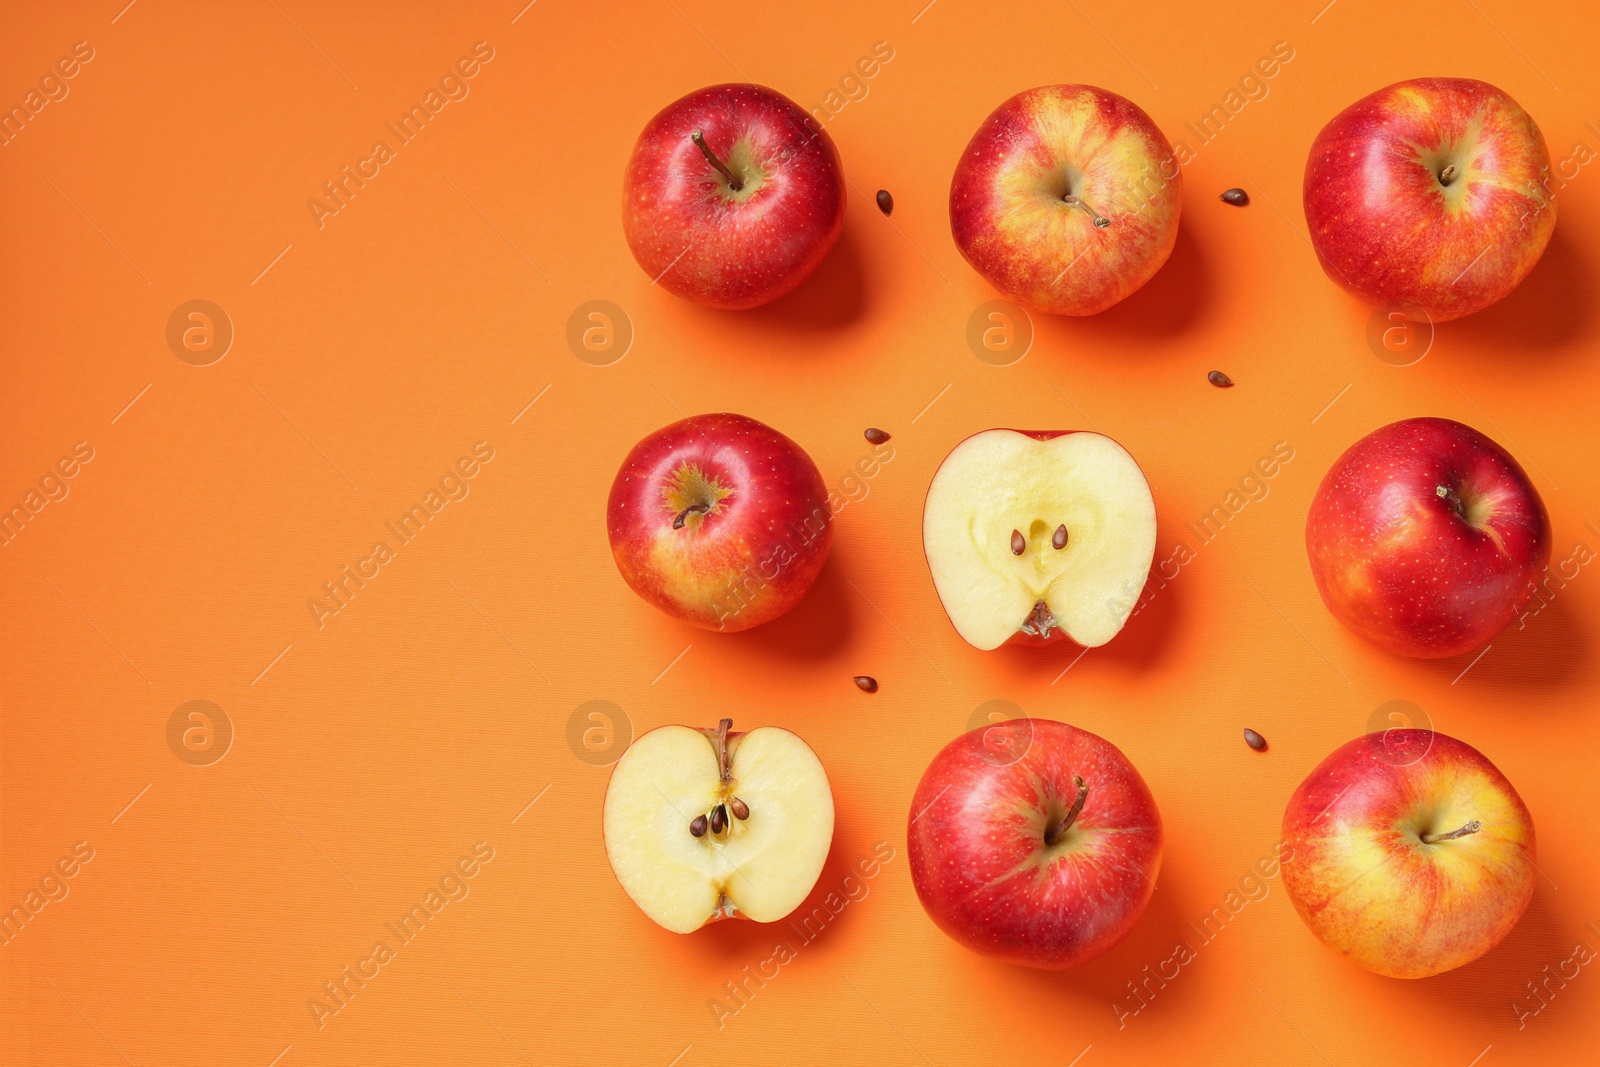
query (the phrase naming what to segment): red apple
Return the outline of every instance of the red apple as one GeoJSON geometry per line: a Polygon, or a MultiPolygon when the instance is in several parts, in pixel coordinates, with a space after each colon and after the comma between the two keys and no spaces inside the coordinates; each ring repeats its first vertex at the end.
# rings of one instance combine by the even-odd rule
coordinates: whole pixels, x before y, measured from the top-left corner
{"type": "Polygon", "coordinates": [[[683,419],[649,435],[630,450],[613,482],[608,503],[607,528],[613,556],[624,579],[640,596],[677,619],[708,629],[738,632],[771,620],[794,607],[813,583],[828,556],[833,533],[827,489],[814,462],[794,440],[753,419],[737,414],[706,414],[683,419]]]}
{"type": "Polygon", "coordinates": [[[1143,109],[1115,93],[1085,85],[1055,85],[1025,91],[1000,104],[973,136],[955,170],[949,194],[953,237],[966,260],[995,287],[1029,307],[1056,314],[1091,315],[1111,307],[1143,286],[1165,263],[1175,244],[1181,206],[1181,174],[1168,141],[1143,109]]]}
{"type": "Polygon", "coordinates": [[[1357,442],[1334,463],[1315,494],[1306,523],[1306,543],[1313,576],[1327,608],[1347,627],[1392,653],[1421,658],[1445,658],[1480,648],[1520,614],[1531,598],[1551,555],[1551,532],[1545,506],[1525,472],[1503,448],[1473,428],[1441,418],[1415,418],[1387,425],[1357,442]]]}
{"type": "Polygon", "coordinates": [[[1423,978],[1461,966],[1483,956],[1507,935],[1525,911],[1535,887],[1535,835],[1530,814],[1510,782],[1478,751],[1456,739],[1427,730],[1404,729],[1370,734],[1343,745],[1320,764],[1294,792],[1283,817],[1283,838],[1292,853],[1280,867],[1284,885],[1303,921],[1323,943],[1368,970],[1396,978],[1423,978]]]}
{"type": "Polygon", "coordinates": [[[1356,102],[1329,122],[1313,143],[1305,173],[1302,199],[1313,245],[1326,273],[1358,298],[1419,320],[1448,321],[1483,309],[1508,295],[1534,268],[1556,225],[1547,146],[1535,121],[1505,92],[1479,80],[1451,78],[1423,78],[1397,83],[1356,102]]]}
{"type": "Polygon", "coordinates": [[[724,84],[701,89],[664,108],[641,132],[624,176],[623,228],[634,257],[654,282],[682,297],[717,308],[744,309],[768,303],[791,291],[814,271],[837,240],[843,225],[846,188],[840,162],[831,138],[798,105],[773,90],[753,84],[724,84]]]}
{"type": "Polygon", "coordinates": [[[1122,629],[1144,587],[1152,561],[1156,536],[1156,511],[1148,484],[1132,456],[1112,439],[1093,432],[990,429],[958,443],[936,471],[926,497],[923,526],[925,556],[942,606],[963,640],[984,651],[1009,643],[1036,645],[1070,641],[1087,648],[1103,645],[1122,629]]]}
{"type": "Polygon", "coordinates": [[[1093,734],[1053,720],[1018,718],[979,728],[947,745],[930,763],[913,797],[908,828],[909,863],[915,891],[928,914],[947,935],[976,952],[1039,968],[1069,968],[1100,955],[1123,938],[1147,909],[1161,861],[1162,827],[1153,796],[1135,768],[1114,745],[1093,734]]]}

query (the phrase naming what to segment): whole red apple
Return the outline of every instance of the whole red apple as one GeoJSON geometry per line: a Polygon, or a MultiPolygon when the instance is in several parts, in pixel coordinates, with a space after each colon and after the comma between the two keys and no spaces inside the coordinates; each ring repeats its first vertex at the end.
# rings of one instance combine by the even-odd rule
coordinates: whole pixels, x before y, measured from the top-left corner
{"type": "Polygon", "coordinates": [[[1357,442],[1333,464],[1315,494],[1306,523],[1306,544],[1313,576],[1327,608],[1347,627],[1392,653],[1419,658],[1447,658],[1482,647],[1519,614],[1535,594],[1535,584],[1551,557],[1551,532],[1544,504],[1522,467],[1498,444],[1466,425],[1440,418],[1414,418],[1385,426],[1357,442]]]}
{"type": "Polygon", "coordinates": [[[833,141],[802,108],[774,90],[751,84],[723,84],[696,91],[666,107],[641,132],[624,176],[623,229],[635,258],[654,282],[682,297],[717,308],[744,309],[768,303],[796,288],[822,262],[843,228],[846,183],[833,141]]]}
{"type": "Polygon", "coordinates": [[[1181,207],[1181,173],[1169,142],[1146,113],[1129,100],[1105,90],[1083,85],[1052,85],[1022,92],[998,106],[973,136],[955,170],[949,195],[952,234],[964,258],[994,286],[1029,307],[1056,314],[1091,315],[1111,307],[1143,286],[1167,260],[1175,243],[1181,207]]]}
{"type": "Polygon", "coordinates": [[[1304,175],[1303,200],[1312,243],[1326,273],[1359,298],[1420,320],[1447,321],[1484,309],[1509,294],[1537,264],[1556,225],[1547,146],[1536,123],[1509,95],[1492,85],[1471,79],[1425,78],[1397,83],[1356,102],[1329,122],[1313,143],[1304,175]]]}
{"type": "Polygon", "coordinates": [[[1135,768],[1115,746],[1094,734],[1051,720],[1019,718],[981,727],[947,745],[932,761],[914,793],[908,828],[908,853],[913,885],[927,913],[944,932],[975,952],[1034,967],[1058,969],[1078,965],[1108,950],[1128,933],[1147,907],[1161,862],[1162,828],[1154,798],[1135,768]]]}
{"type": "Polygon", "coordinates": [[[1434,731],[1407,729],[1370,734],[1343,745],[1322,762],[1293,793],[1283,817],[1283,839],[1293,852],[1280,867],[1285,887],[1302,920],[1324,944],[1369,970],[1396,978],[1422,978],[1459,967],[1484,955],[1510,933],[1530,902],[1535,882],[1535,838],[1531,815],[1511,784],[1489,760],[1467,744],[1434,731]]]}
{"type": "Polygon", "coordinates": [[[774,619],[794,607],[814,582],[828,555],[832,538],[832,513],[825,484],[813,460],[792,439],[754,419],[734,414],[705,414],[684,419],[648,435],[628,453],[611,487],[606,524],[613,556],[624,579],[640,596],[675,618],[711,630],[740,631],[774,619]]]}

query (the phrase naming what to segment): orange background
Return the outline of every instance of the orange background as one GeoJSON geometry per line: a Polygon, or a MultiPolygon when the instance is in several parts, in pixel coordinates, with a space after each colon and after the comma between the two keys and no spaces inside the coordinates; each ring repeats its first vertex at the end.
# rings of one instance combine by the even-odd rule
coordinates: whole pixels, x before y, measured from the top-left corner
{"type": "Polygon", "coordinates": [[[80,840],[96,854],[0,953],[5,1062],[44,1064],[671,1063],[1506,1063],[1591,1057],[1600,980],[1585,969],[1519,1030],[1514,1006],[1581,941],[1600,949],[1595,714],[1600,575],[1591,565],[1477,661],[1401,662],[1353,638],[1319,604],[1301,545],[1307,502],[1332,459],[1362,434],[1403,416],[1444,415],[1480,427],[1522,459],[1552,511],[1559,562],[1581,541],[1595,549],[1600,166],[1584,166],[1560,193],[1556,238],[1526,285],[1490,312],[1440,327],[1426,359],[1399,368],[1366,343],[1368,312],[1322,276],[1306,239],[1298,189],[1310,139],[1338,109],[1393,80],[1436,73],[1479,77],[1505,88],[1538,119],[1558,164],[1578,141],[1600,151],[1600,87],[1591,8],[1581,3],[1164,3],[1137,5],[836,2],[777,6],[681,0],[452,4],[448,13],[286,0],[214,4],[115,1],[14,10],[0,39],[0,104],[13,105],[80,39],[96,54],[0,155],[6,385],[0,396],[1,506],[9,510],[80,440],[96,454],[0,555],[4,618],[3,894],[9,910],[80,840]],[[1275,880],[1124,1027],[1112,1006],[1274,847],[1284,800],[1311,767],[1396,699],[1485,752],[1516,783],[1536,818],[1543,876],[1525,920],[1492,955],[1456,973],[1408,985],[1361,972],[1313,942],[1275,880]],[[926,762],[991,699],[1084,726],[1119,744],[1148,779],[1167,821],[1167,855],[1151,910],[1124,944],[1075,973],[1035,973],[978,959],[939,934],[914,899],[903,849],[908,800],[926,762]],[[1173,259],[1144,291],[1094,320],[1035,319],[1032,351],[1010,367],[980,362],[964,341],[968,316],[995,295],[959,257],[947,233],[947,179],[971,131],[1012,92],[1067,80],[1126,94],[1193,149],[1173,259]],[[728,923],[680,938],[651,925],[612,880],[598,822],[607,773],[568,744],[568,720],[591,699],[618,704],[635,734],[665,722],[787,725],[809,739],[829,769],[840,818],[815,905],[883,841],[895,856],[810,944],[784,928],[728,923]],[[962,644],[942,614],[920,552],[920,505],[932,471],[958,439],[990,425],[1101,429],[1129,447],[1156,488],[1161,559],[1182,539],[1197,555],[1110,646],[1087,654],[981,654],[962,644]],[[880,39],[895,55],[829,123],[852,186],[843,238],[814,280],[755,313],[711,313],[655,289],[631,260],[618,225],[620,176],[637,131],[657,109],[700,85],[748,78],[814,107],[880,39]],[[796,437],[835,486],[868,451],[862,428],[889,429],[895,456],[839,515],[832,560],[803,606],[775,624],[731,637],[683,628],[633,596],[609,559],[602,509],[615,468],[637,438],[685,414],[743,411],[796,437]],[[305,204],[480,39],[496,51],[469,87],[321,229],[305,204]],[[496,458],[321,630],[306,605],[480,439],[496,458]],[[496,857],[321,1030],[306,1005],[480,840],[496,857]],[[189,366],[166,346],[168,315],[196,297],[225,308],[237,337],[220,363],[189,366]],[[591,298],[625,308],[635,336],[621,361],[596,367],[567,348],[567,317],[591,298]],[[236,734],[224,759],[196,767],[167,747],[168,717],[195,698],[223,708],[236,734]],[[1209,545],[1185,531],[1281,440],[1296,457],[1209,545]],[[1185,131],[1281,40],[1295,56],[1208,145],[1185,131]],[[708,1002],[783,938],[797,956],[719,1027],[708,1002]],[[1252,192],[1242,211],[1216,199],[1235,184],[1252,192]],[[1239,737],[1248,724],[1272,743],[1257,755],[1239,737]],[[870,201],[881,186],[896,198],[889,220],[870,201]]]}

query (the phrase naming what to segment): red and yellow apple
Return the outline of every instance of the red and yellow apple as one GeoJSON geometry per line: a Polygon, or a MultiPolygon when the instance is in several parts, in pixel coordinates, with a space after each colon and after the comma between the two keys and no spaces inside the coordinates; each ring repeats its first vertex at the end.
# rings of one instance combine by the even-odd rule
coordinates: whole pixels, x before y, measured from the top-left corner
{"type": "Polygon", "coordinates": [[[827,489],[814,462],[795,441],[758,421],[735,413],[691,416],[648,435],[628,453],[611,487],[606,524],[614,558],[625,581],[643,598],[675,618],[703,628],[730,632],[748,629],[784,614],[802,599],[825,563],[832,542],[832,516],[827,489]]]}
{"type": "Polygon", "coordinates": [[[843,227],[846,184],[831,137],[798,105],[772,89],[750,84],[723,84],[696,91],[661,110],[641,132],[624,175],[623,228],[630,250],[653,282],[678,295],[720,309],[745,309],[768,303],[794,289],[818,267],[836,241],[843,227]]]}
{"type": "Polygon", "coordinates": [[[1530,813],[1511,784],[1489,760],[1467,744],[1434,731],[1407,729],[1368,734],[1337,749],[1306,778],[1290,799],[1283,820],[1284,841],[1293,854],[1280,867],[1285,887],[1302,920],[1324,944],[1368,970],[1395,978],[1423,978],[1459,967],[1484,955],[1508,934],[1526,909],[1535,888],[1535,835],[1530,813]]]}
{"type": "Polygon", "coordinates": [[[1102,312],[1139,289],[1163,266],[1175,245],[1181,207],[1181,173],[1169,142],[1146,113],[1131,101],[1108,91],[1085,85],[1054,85],[1021,92],[998,107],[973,136],[955,170],[950,189],[950,216],[954,240],[966,260],[995,287],[1030,308],[1078,317],[1102,312]]]}
{"type": "Polygon", "coordinates": [[[1110,949],[1132,929],[1149,904],[1162,858],[1162,824],[1153,796],[1136,769],[1114,745],[1091,733],[1051,720],[1018,718],[981,727],[947,745],[930,763],[913,796],[908,825],[908,857],[914,887],[926,912],[944,932],[973,951],[1028,966],[1056,969],[1079,965],[1110,949]]]}
{"type": "Polygon", "coordinates": [[[1333,464],[1315,494],[1306,522],[1306,544],[1313,576],[1326,606],[1345,626],[1392,653],[1419,658],[1443,658],[1475,650],[1493,638],[1528,605],[1551,555],[1551,530],[1544,504],[1522,467],[1494,441],[1468,426],[1441,418],[1414,418],[1385,426],[1357,442],[1333,464]]]}
{"type": "Polygon", "coordinates": [[[934,475],[926,497],[923,524],[925,554],[940,602],[962,639],[985,651],[1007,643],[1036,644],[1068,639],[1084,647],[1102,646],[1122,629],[1143,588],[1153,559],[1156,534],[1155,506],[1145,476],[1128,452],[1112,439],[1093,432],[991,429],[966,438],[951,451],[934,475]]]}
{"type": "Polygon", "coordinates": [[[747,733],[731,732],[731,719],[723,719],[715,731],[672,724],[649,731],[633,742],[614,768],[604,800],[603,831],[607,855],[622,888],[651,919],[672,932],[688,933],[710,922],[732,917],[770,923],[783,918],[802,903],[819,878],[833,838],[834,808],[827,776],[814,751],[799,736],[782,728],[760,727],[747,733]]]}
{"type": "Polygon", "coordinates": [[[1442,322],[1480,311],[1509,294],[1537,264],[1556,225],[1548,150],[1537,124],[1508,94],[1485,82],[1458,78],[1423,78],[1397,83],[1361,99],[1331,120],[1313,142],[1304,177],[1303,201],[1312,244],[1326,273],[1358,298],[1422,321],[1442,322]]]}

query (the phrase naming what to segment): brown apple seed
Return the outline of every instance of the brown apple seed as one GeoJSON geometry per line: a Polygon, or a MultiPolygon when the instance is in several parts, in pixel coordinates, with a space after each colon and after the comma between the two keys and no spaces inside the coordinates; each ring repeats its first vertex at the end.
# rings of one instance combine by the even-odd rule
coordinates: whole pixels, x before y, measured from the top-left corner
{"type": "Polygon", "coordinates": [[[1242,207],[1249,205],[1249,197],[1246,191],[1241,188],[1231,188],[1220,194],[1220,199],[1230,205],[1242,207]]]}
{"type": "Polygon", "coordinates": [[[857,687],[866,693],[875,693],[879,687],[877,680],[871,676],[855,676],[853,680],[857,687]]]}
{"type": "Polygon", "coordinates": [[[1207,378],[1210,384],[1219,388],[1231,388],[1234,384],[1233,380],[1226,374],[1218,370],[1213,370],[1208,373],[1207,378]]]}
{"type": "Polygon", "coordinates": [[[729,807],[734,817],[742,821],[748,819],[750,815],[750,811],[748,805],[738,797],[734,797],[730,802],[729,807]]]}
{"type": "Polygon", "coordinates": [[[1027,544],[1026,540],[1019,530],[1013,530],[1011,538],[1010,547],[1013,554],[1019,556],[1023,555],[1026,550],[1027,544]]]}
{"type": "Polygon", "coordinates": [[[876,203],[882,213],[886,216],[891,215],[894,207],[893,197],[887,190],[879,189],[876,194],[876,203]]]}
{"type": "Polygon", "coordinates": [[[874,445],[881,444],[890,440],[891,435],[881,429],[874,427],[869,427],[864,432],[864,436],[866,440],[874,445]]]}
{"type": "Polygon", "coordinates": [[[1248,746],[1257,752],[1266,750],[1267,746],[1267,741],[1261,734],[1250,728],[1244,728],[1244,738],[1248,746]]]}
{"type": "Polygon", "coordinates": [[[690,831],[692,835],[697,838],[703,837],[706,833],[708,828],[708,818],[703,814],[695,817],[690,824],[690,831]]]}
{"type": "Polygon", "coordinates": [[[1067,529],[1063,523],[1054,532],[1052,536],[1052,547],[1056,550],[1061,550],[1068,544],[1069,536],[1067,529]]]}

